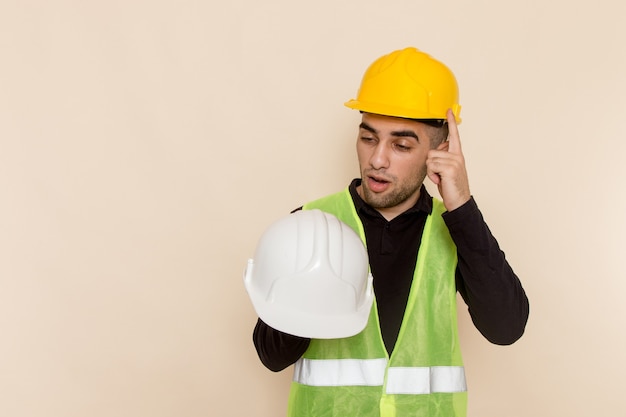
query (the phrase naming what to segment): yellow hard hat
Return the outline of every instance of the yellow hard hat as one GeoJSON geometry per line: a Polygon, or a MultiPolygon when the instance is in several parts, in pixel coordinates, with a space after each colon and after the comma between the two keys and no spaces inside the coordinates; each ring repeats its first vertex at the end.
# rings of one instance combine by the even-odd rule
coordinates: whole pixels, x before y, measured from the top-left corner
{"type": "Polygon", "coordinates": [[[458,87],[456,79],[450,69],[439,61],[413,47],[409,47],[404,49],[395,51],[381,57],[372,63],[365,73],[360,86],[357,97],[345,103],[347,107],[369,113],[414,119],[446,119],[447,110],[452,109],[456,120],[460,124],[460,111],[461,107],[458,102],[458,87]]]}

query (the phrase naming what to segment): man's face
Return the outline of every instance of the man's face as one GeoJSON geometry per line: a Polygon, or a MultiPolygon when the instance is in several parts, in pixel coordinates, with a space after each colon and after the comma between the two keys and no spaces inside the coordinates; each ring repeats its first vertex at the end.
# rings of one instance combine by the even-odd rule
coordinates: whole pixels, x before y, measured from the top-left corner
{"type": "Polygon", "coordinates": [[[361,172],[362,184],[357,190],[362,198],[389,220],[395,217],[414,205],[418,198],[420,189],[426,174],[426,161],[431,141],[428,135],[428,126],[416,121],[393,117],[364,113],[362,117],[357,143],[357,153],[361,172]]]}

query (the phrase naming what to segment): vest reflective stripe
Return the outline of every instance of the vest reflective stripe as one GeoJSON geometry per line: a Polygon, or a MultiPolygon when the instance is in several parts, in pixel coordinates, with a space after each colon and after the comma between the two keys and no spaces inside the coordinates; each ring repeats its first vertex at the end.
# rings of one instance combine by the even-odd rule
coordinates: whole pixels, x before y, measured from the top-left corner
{"type": "Polygon", "coordinates": [[[386,388],[386,394],[415,394],[448,393],[463,392],[467,391],[464,368],[457,366],[436,366],[432,367],[390,367],[388,371],[388,376],[386,388]]]}
{"type": "Polygon", "coordinates": [[[294,381],[305,385],[314,386],[382,386],[384,382],[387,358],[359,360],[355,359],[319,360],[302,358],[295,363],[294,370],[294,381]]]}
{"type": "MultiPolygon", "coordinates": [[[[387,359],[336,359],[316,360],[303,358],[296,362],[294,369],[294,382],[310,386],[326,386],[330,387],[345,386],[383,386],[385,382],[385,370],[387,366],[387,359]]],[[[432,367],[390,367],[387,372],[387,381],[385,390],[386,394],[421,394],[467,392],[464,369],[460,366],[434,366],[432,367]]]]}

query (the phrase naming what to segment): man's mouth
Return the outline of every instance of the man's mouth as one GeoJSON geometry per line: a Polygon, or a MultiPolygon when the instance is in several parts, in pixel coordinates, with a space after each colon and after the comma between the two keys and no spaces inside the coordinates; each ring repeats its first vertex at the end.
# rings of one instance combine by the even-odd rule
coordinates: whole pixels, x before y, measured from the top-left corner
{"type": "Polygon", "coordinates": [[[374,192],[382,192],[386,190],[389,186],[391,182],[380,176],[367,175],[367,184],[369,189],[374,192]]]}

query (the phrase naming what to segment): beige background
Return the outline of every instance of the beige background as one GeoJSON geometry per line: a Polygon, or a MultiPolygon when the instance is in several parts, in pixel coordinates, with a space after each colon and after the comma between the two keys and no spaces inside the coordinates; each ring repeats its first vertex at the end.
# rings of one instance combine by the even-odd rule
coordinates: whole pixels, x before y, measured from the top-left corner
{"type": "Polygon", "coordinates": [[[607,416],[621,413],[626,349],[624,241],[626,212],[623,121],[626,95],[625,3],[621,0],[487,1],[255,1],[129,0],[125,1],[1,0],[0,15],[0,415],[20,417],[181,416],[284,416],[291,369],[275,375],[260,365],[250,339],[255,316],[241,282],[242,271],[264,227],[304,202],[343,188],[357,172],[354,144],[358,115],[341,105],[354,95],[365,67],[379,55],[412,44],[445,61],[458,76],[463,108],[461,132],[473,192],[490,225],[524,283],[531,300],[531,319],[525,336],[513,347],[494,347],[481,338],[461,308],[461,329],[470,389],[470,417],[607,416]]]}

